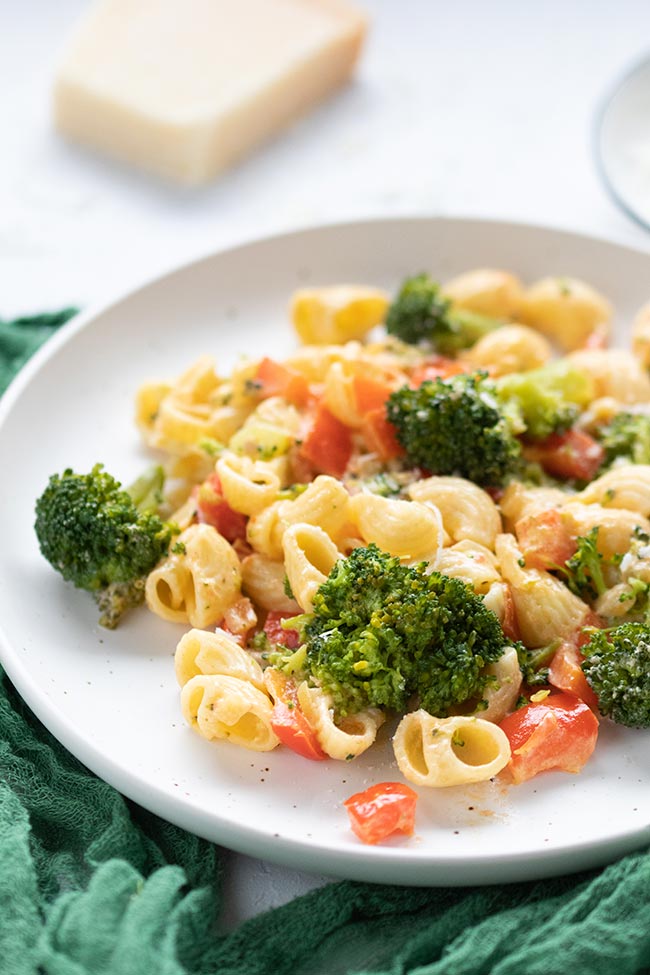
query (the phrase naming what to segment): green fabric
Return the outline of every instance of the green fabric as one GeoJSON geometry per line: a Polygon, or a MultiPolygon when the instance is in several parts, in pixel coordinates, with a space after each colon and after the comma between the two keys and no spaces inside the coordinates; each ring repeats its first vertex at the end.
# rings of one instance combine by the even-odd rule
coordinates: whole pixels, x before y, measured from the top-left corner
{"type": "Polygon", "coordinates": [[[0,320],[0,395],[4,391],[15,374],[25,363],[28,359],[58,327],[62,325],[78,312],[78,308],[70,307],[60,311],[23,317],[12,320],[0,320]]]}
{"type": "MultiPolygon", "coordinates": [[[[85,769],[46,732],[4,677],[0,682],[0,972],[4,975],[290,975],[550,975],[567,972],[571,975],[631,975],[650,970],[650,854],[642,850],[600,871],[541,882],[474,889],[404,888],[347,882],[333,883],[225,933],[218,927],[222,900],[221,850],[166,823],[129,802],[85,769]]],[[[5,376],[55,327],[56,317],[43,324],[0,323],[1,376],[5,376]]]]}

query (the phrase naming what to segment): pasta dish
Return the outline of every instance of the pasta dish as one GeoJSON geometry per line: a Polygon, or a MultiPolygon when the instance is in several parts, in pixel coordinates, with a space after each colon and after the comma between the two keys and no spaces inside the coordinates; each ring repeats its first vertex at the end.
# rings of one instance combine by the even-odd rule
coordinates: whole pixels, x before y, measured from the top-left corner
{"type": "Polygon", "coordinates": [[[108,627],[139,602],[161,618],[188,627],[176,648],[175,665],[183,717],[205,739],[259,751],[288,747],[304,759],[353,761],[381,735],[392,735],[396,781],[378,784],[346,801],[352,827],[365,843],[412,831],[416,791],[503,777],[516,785],[550,769],[578,773],[596,748],[600,720],[612,720],[629,727],[650,727],[650,305],[638,311],[629,350],[608,347],[612,310],[607,299],[582,280],[553,277],[526,286],[510,272],[480,268],[440,285],[423,273],[407,279],[394,297],[367,285],[339,285],[299,290],[291,297],[290,318],[302,343],[286,360],[246,356],[225,376],[211,355],[203,355],[176,378],[145,382],[136,393],[136,426],[160,463],[126,491],[98,465],[88,474],[55,474],[37,503],[36,531],[43,554],[65,578],[94,594],[108,627]]]}

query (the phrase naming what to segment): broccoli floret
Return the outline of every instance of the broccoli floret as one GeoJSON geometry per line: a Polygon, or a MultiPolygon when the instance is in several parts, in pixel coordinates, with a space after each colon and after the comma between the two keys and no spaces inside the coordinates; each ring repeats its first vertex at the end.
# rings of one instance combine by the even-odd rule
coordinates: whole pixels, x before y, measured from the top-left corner
{"type": "Polygon", "coordinates": [[[573,556],[565,562],[566,582],[569,589],[585,601],[593,601],[604,593],[607,587],[603,574],[603,557],[597,547],[599,527],[597,526],[590,530],[587,536],[580,536],[576,539],[577,549],[573,556]]]}
{"type": "Polygon", "coordinates": [[[524,682],[530,687],[547,685],[549,676],[549,666],[561,642],[558,638],[546,646],[529,650],[520,641],[515,644],[517,652],[519,665],[524,682]]]}
{"type": "Polygon", "coordinates": [[[622,412],[613,417],[609,424],[601,428],[598,435],[599,440],[605,451],[604,466],[609,466],[615,461],[620,459],[630,463],[643,464],[650,464],[650,414],[622,412]]]}
{"type": "Polygon", "coordinates": [[[68,468],[62,475],[54,474],[36,504],[35,529],[41,552],[51,565],[78,588],[92,592],[99,606],[101,625],[114,629],[126,609],[143,602],[145,577],[166,552],[174,527],[162,521],[152,508],[157,502],[162,485],[162,472],[158,467],[149,475],[138,480],[131,489],[138,501],[103,469],[103,465],[97,463],[88,474],[77,474],[68,468]]]}
{"type": "Polygon", "coordinates": [[[597,696],[599,709],[603,715],[610,717],[616,722],[631,727],[650,728],[650,626],[637,622],[628,622],[608,630],[597,630],[592,632],[589,642],[581,648],[585,658],[582,667],[589,684],[597,696]]]}
{"type": "Polygon", "coordinates": [[[502,325],[501,321],[464,309],[454,308],[449,299],[442,294],[439,284],[432,280],[428,274],[423,273],[404,280],[397,296],[389,307],[386,323],[388,333],[409,344],[427,342],[438,352],[444,355],[452,356],[474,344],[484,335],[502,325]]]}
{"type": "Polygon", "coordinates": [[[501,657],[506,641],[498,620],[471,587],[461,581],[428,570],[426,563],[408,568],[373,544],[355,550],[345,559],[338,561],[314,598],[313,613],[299,618],[306,649],[304,670],[331,695],[339,716],[374,707],[402,711],[411,695],[418,694],[421,706],[434,715],[445,716],[456,705],[479,696],[490,679],[483,674],[484,665],[501,657]]]}
{"type": "Polygon", "coordinates": [[[499,486],[516,470],[521,453],[521,446],[512,433],[506,416],[497,402],[494,384],[486,378],[486,374],[480,371],[473,374],[462,374],[446,379],[427,380],[417,389],[405,386],[392,393],[388,400],[387,419],[395,426],[398,440],[405,449],[410,461],[435,474],[458,475],[485,486],[499,486]]]}
{"type": "Polygon", "coordinates": [[[531,439],[545,439],[554,433],[563,432],[574,425],[581,411],[593,398],[593,383],[587,375],[565,360],[560,360],[524,373],[515,373],[504,376],[495,381],[498,398],[507,409],[516,411],[520,419],[520,428],[516,431],[524,433],[531,439]]]}

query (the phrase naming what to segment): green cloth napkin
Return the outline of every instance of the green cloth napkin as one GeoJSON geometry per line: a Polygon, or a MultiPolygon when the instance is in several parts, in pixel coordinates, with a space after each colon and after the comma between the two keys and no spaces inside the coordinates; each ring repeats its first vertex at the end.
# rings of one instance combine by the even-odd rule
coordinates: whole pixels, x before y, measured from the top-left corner
{"type": "MultiPolygon", "coordinates": [[[[223,899],[220,849],[167,823],[130,802],[83,767],[39,724],[3,674],[0,683],[0,974],[5,975],[330,975],[579,975],[632,975],[650,971],[650,854],[643,850],[602,870],[533,883],[462,889],[397,887],[338,881],[240,925],[236,931],[224,934],[218,925],[223,899]]],[[[72,310],[0,324],[0,393],[11,375],[72,310]]]]}

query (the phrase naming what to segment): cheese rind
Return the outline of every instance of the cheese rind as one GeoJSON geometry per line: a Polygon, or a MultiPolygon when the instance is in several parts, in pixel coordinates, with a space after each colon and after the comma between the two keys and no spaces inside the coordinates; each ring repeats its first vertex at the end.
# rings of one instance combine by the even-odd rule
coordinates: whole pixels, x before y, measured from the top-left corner
{"type": "Polygon", "coordinates": [[[88,12],[72,39],[54,83],[54,115],[57,128],[69,138],[178,183],[194,185],[206,182],[282,129],[345,82],[354,68],[365,35],[365,18],[340,0],[102,0],[88,12]]]}

